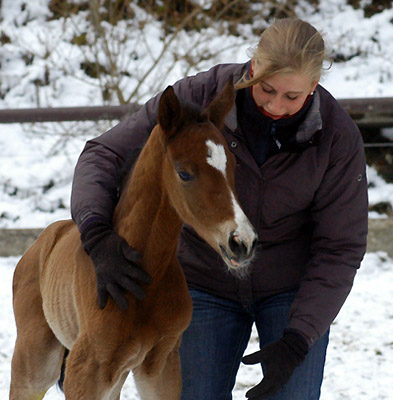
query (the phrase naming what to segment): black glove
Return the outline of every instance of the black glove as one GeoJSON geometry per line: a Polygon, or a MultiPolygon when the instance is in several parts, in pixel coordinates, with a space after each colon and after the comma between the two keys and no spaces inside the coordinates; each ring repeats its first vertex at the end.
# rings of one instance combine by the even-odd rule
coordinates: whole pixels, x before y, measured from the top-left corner
{"type": "Polygon", "coordinates": [[[130,247],[126,241],[111,229],[111,225],[100,222],[93,222],[82,232],[81,237],[83,247],[93,261],[97,276],[97,284],[98,304],[102,309],[107,305],[108,295],[111,295],[115,302],[122,311],[127,310],[128,303],[125,297],[125,292],[131,292],[137,299],[142,300],[146,295],[144,290],[139,284],[147,284],[151,282],[151,278],[149,274],[141,268],[139,264],[141,260],[141,256],[138,251],[130,247]]]}
{"type": "Polygon", "coordinates": [[[284,386],[289,380],[295,368],[301,364],[308,353],[309,347],[307,342],[303,335],[295,330],[289,329],[284,331],[284,334],[281,339],[266,346],[262,350],[247,356],[243,357],[242,362],[245,364],[251,364],[262,363],[264,368],[264,378],[259,384],[251,389],[246,393],[246,397],[250,399],[257,400],[267,399],[284,386]]]}

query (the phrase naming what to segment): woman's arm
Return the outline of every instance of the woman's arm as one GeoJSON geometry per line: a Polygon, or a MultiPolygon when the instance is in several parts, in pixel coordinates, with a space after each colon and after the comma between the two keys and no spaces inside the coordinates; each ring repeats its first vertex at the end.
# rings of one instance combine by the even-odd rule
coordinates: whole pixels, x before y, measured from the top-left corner
{"type": "Polygon", "coordinates": [[[290,327],[304,333],[308,340],[310,345],[326,332],[344,303],[351,289],[355,275],[366,250],[366,242],[368,218],[368,203],[365,155],[363,142],[360,133],[351,121],[347,126],[341,127],[343,133],[332,144],[330,162],[313,202],[312,213],[315,226],[313,233],[311,248],[312,257],[307,266],[307,272],[301,282],[300,288],[291,310],[291,318],[290,327]]]}
{"type": "Polygon", "coordinates": [[[159,95],[152,99],[136,113],[121,122],[109,131],[94,139],[88,141],[78,160],[75,170],[72,188],[71,201],[71,215],[81,231],[83,223],[92,215],[98,215],[110,223],[117,200],[119,186],[124,172],[123,167],[129,157],[135,161],[156,123],[156,109],[158,105],[159,95]]]}

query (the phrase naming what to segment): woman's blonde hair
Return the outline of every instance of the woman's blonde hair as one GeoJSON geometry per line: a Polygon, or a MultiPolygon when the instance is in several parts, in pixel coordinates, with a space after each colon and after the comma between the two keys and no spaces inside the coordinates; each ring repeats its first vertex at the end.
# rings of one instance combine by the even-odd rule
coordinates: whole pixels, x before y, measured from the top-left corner
{"type": "Polygon", "coordinates": [[[252,58],[254,63],[254,75],[248,79],[246,73],[235,86],[239,89],[251,86],[270,76],[280,73],[295,72],[301,72],[310,77],[312,82],[318,81],[321,75],[323,63],[327,59],[325,51],[325,46],[323,37],[312,25],[300,19],[294,18],[287,18],[277,20],[262,33],[260,40],[252,58]],[[256,68],[259,74],[255,73],[256,68]]]}

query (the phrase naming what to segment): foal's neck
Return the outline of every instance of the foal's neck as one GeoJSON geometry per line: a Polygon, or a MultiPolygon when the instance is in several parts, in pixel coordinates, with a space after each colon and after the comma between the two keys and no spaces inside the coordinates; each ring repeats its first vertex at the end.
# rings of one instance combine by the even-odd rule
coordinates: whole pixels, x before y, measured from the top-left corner
{"type": "Polygon", "coordinates": [[[162,167],[164,156],[163,147],[160,141],[160,133],[157,126],[151,134],[137,161],[134,169],[121,196],[114,215],[114,223],[115,229],[131,246],[139,251],[143,256],[144,267],[150,274],[155,275],[159,269],[165,268],[176,256],[177,241],[180,233],[182,222],[170,203],[168,196],[162,184],[162,167]]]}

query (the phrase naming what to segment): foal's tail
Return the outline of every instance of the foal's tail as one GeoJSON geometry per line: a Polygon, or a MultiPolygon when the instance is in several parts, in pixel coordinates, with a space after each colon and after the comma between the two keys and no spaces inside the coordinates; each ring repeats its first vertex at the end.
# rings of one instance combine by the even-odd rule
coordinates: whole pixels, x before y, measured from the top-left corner
{"type": "Polygon", "coordinates": [[[69,353],[69,349],[65,349],[61,370],[60,376],[57,384],[61,391],[64,392],[63,387],[65,375],[66,360],[69,353]]]}

